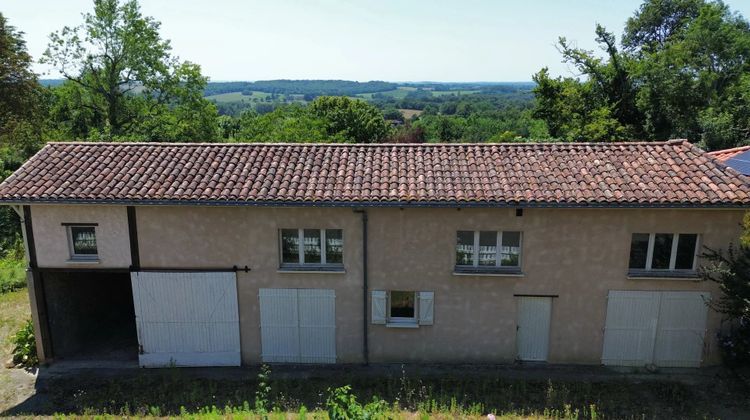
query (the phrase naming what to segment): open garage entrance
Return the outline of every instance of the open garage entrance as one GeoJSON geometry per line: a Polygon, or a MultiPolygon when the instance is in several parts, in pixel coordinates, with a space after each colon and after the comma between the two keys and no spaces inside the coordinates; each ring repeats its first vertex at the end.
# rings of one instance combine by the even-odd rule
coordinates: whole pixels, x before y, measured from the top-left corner
{"type": "Polygon", "coordinates": [[[43,284],[54,359],[77,360],[138,360],[138,344],[130,276],[128,272],[63,271],[41,272],[43,284]]]}

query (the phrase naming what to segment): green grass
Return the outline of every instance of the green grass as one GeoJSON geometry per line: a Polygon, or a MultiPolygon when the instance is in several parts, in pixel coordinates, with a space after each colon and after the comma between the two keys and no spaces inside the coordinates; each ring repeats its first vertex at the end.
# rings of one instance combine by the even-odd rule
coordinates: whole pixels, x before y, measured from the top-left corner
{"type": "MultiPolygon", "coordinates": [[[[438,376],[409,374],[390,376],[365,375],[339,370],[336,374],[323,377],[292,378],[271,374],[269,404],[281,415],[299,412],[303,406],[322,419],[328,389],[350,384],[359,402],[369,402],[375,397],[385,399],[394,417],[475,418],[491,413],[512,418],[592,418],[599,416],[606,418],[692,418],[717,417],[710,406],[725,401],[747,401],[744,392],[733,393],[716,386],[709,387],[665,381],[642,381],[614,380],[594,382],[508,379],[481,373],[458,376],[438,376]]],[[[254,401],[257,383],[253,377],[228,379],[197,377],[188,370],[169,369],[157,371],[134,371],[116,378],[84,373],[76,377],[52,378],[47,385],[52,403],[58,413],[73,415],[153,415],[168,416],[202,412],[209,419],[215,406],[219,417],[234,411],[238,417],[250,413],[248,406],[254,401]]]]}
{"type": "Polygon", "coordinates": [[[215,101],[219,103],[238,102],[252,102],[252,96],[244,95],[240,92],[232,92],[230,93],[226,93],[208,96],[207,95],[206,99],[215,101]]]}
{"type": "MultiPolygon", "coordinates": [[[[405,87],[400,87],[391,91],[376,92],[378,93],[398,99],[402,99],[411,91],[415,90],[415,88],[405,87]]],[[[361,94],[357,94],[358,97],[370,100],[375,93],[363,93],[361,94]]]]}
{"type": "Polygon", "coordinates": [[[26,271],[25,273],[26,264],[24,260],[12,259],[4,258],[6,259],[0,259],[0,294],[6,293],[26,287],[26,271]]]}

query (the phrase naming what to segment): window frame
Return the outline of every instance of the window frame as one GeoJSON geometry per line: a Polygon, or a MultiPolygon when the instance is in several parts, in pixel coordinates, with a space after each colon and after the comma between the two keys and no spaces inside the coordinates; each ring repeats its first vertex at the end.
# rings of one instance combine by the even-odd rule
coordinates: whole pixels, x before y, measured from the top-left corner
{"type": "Polygon", "coordinates": [[[419,325],[419,309],[418,305],[419,295],[419,291],[403,290],[391,290],[387,290],[386,309],[386,324],[411,325],[419,325]],[[414,307],[414,317],[392,317],[391,314],[392,293],[394,292],[411,293],[413,297],[414,307]]]}
{"type": "Polygon", "coordinates": [[[454,247],[454,254],[453,256],[455,269],[491,271],[516,271],[520,270],[522,266],[523,250],[523,232],[519,230],[507,231],[519,234],[518,255],[518,265],[502,265],[502,241],[503,235],[506,231],[500,230],[496,231],[488,230],[478,230],[460,229],[456,231],[456,241],[454,247]],[[496,232],[496,238],[495,265],[479,265],[480,241],[481,232],[496,232]],[[456,263],[457,250],[458,244],[457,240],[458,236],[458,232],[473,232],[474,236],[473,244],[472,265],[466,265],[464,264],[460,265],[456,263]]]}
{"type": "Polygon", "coordinates": [[[65,226],[68,245],[70,258],[71,261],[99,261],[99,243],[97,239],[97,224],[85,223],[67,223],[62,226],[65,226]],[[93,230],[94,235],[94,239],[96,242],[96,254],[80,254],[75,252],[75,247],[73,237],[73,228],[89,228],[93,230]]]}
{"type": "MultiPolygon", "coordinates": [[[[698,258],[698,251],[701,245],[701,239],[702,235],[698,233],[686,233],[648,232],[649,238],[647,247],[646,256],[645,268],[635,268],[628,266],[628,271],[640,271],[661,273],[676,272],[694,272],[697,270],[698,258]],[[670,252],[670,260],[668,268],[652,268],[653,262],[653,256],[656,234],[663,235],[672,235],[672,240],[670,252]],[[680,235],[696,235],[695,246],[693,252],[693,260],[691,268],[687,269],[679,269],[675,268],[680,235]]],[[[632,254],[632,239],[634,234],[646,234],[646,232],[631,232],[631,247],[629,251],[632,254]]]]}
{"type": "Polygon", "coordinates": [[[307,268],[332,268],[339,269],[344,267],[344,238],[343,229],[333,228],[280,228],[278,231],[278,250],[279,254],[280,268],[284,269],[307,268]],[[304,246],[304,230],[314,230],[319,232],[320,236],[320,262],[310,263],[305,263],[304,246]],[[342,243],[341,248],[341,263],[331,263],[327,262],[327,251],[326,230],[340,230],[342,243]],[[298,258],[296,263],[288,262],[283,262],[283,230],[296,230],[298,241],[298,258]]]}

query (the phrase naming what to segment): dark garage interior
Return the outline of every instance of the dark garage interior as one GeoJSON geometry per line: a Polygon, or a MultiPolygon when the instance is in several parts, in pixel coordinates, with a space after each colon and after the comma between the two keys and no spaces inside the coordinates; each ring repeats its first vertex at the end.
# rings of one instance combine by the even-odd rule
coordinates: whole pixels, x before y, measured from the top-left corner
{"type": "Polygon", "coordinates": [[[129,360],[138,358],[138,345],[130,275],[126,272],[43,272],[42,277],[51,337],[53,359],[112,360],[129,360]]]}

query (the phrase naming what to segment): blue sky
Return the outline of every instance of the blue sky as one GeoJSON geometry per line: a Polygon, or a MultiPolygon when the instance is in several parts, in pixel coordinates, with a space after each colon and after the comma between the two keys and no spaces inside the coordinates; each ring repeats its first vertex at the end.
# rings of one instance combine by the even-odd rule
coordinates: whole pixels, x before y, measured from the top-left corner
{"type": "MultiPolygon", "coordinates": [[[[256,1],[228,0],[141,0],[142,12],[162,22],[162,36],[171,40],[174,53],[184,59],[199,63],[211,80],[314,79],[383,80],[394,81],[526,81],[543,66],[548,66],[554,75],[572,75],[572,70],[562,63],[554,45],[560,34],[588,49],[595,49],[593,30],[597,21],[619,35],[626,20],[640,6],[641,0],[453,0],[380,0],[374,1],[314,0],[278,0],[256,1]]],[[[0,10],[25,36],[30,53],[37,59],[45,49],[49,33],[66,25],[81,23],[81,13],[92,9],[92,0],[4,0],[0,10]]],[[[750,0],[728,0],[730,8],[750,17],[750,0]]],[[[56,74],[38,63],[34,70],[53,78],[56,74]]]]}

